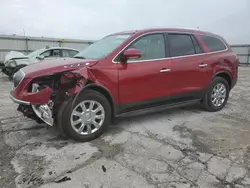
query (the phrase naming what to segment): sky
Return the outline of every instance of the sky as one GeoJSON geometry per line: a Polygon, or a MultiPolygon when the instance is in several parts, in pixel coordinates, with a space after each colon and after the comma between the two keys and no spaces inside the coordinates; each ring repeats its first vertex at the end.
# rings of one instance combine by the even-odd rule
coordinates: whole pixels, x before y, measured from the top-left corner
{"type": "Polygon", "coordinates": [[[44,37],[69,38],[91,40],[96,40],[101,38],[108,34],[126,30],[134,30],[147,28],[170,27],[198,29],[215,33],[221,35],[231,44],[250,44],[250,0],[156,0],[0,0],[0,34],[11,34],[44,37]]]}

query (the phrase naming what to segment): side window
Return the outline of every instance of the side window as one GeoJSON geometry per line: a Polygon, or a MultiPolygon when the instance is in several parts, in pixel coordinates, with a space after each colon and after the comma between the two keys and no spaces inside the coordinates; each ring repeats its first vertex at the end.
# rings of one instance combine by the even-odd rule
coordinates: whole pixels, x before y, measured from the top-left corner
{"type": "Polygon", "coordinates": [[[60,50],[58,49],[54,49],[52,53],[52,57],[60,57],[60,50]]]}
{"type": "Polygon", "coordinates": [[[171,55],[173,57],[189,55],[195,54],[195,50],[191,36],[187,34],[168,34],[168,39],[170,47],[171,55]]]}
{"type": "Polygon", "coordinates": [[[51,56],[51,54],[52,50],[47,50],[49,51],[46,51],[39,55],[45,56],[44,57],[46,58],[51,56]]]}
{"type": "Polygon", "coordinates": [[[62,50],[62,57],[70,57],[70,53],[69,52],[71,51],[67,50],[62,50]]]}
{"type": "MultiPolygon", "coordinates": [[[[65,57],[72,57],[79,53],[78,51],[72,50],[65,50],[68,52],[65,52],[69,55],[67,56],[65,57]]],[[[63,51],[64,51],[64,50],[63,49],[63,51]]]]}
{"type": "Polygon", "coordinates": [[[200,46],[196,39],[195,40],[194,36],[192,36],[193,42],[195,49],[196,54],[204,53],[203,52],[203,51],[200,46]]]}
{"type": "Polygon", "coordinates": [[[201,38],[204,42],[208,48],[211,52],[225,50],[226,48],[225,44],[219,39],[214,37],[202,35],[200,36],[201,38]]]}
{"type": "MultiPolygon", "coordinates": [[[[142,53],[142,57],[138,59],[135,60],[145,60],[165,58],[166,56],[165,43],[163,34],[149,34],[151,35],[147,35],[140,38],[129,46],[128,48],[134,48],[138,49],[142,53]]],[[[134,60],[130,60],[128,61],[132,61],[134,60]]]]}

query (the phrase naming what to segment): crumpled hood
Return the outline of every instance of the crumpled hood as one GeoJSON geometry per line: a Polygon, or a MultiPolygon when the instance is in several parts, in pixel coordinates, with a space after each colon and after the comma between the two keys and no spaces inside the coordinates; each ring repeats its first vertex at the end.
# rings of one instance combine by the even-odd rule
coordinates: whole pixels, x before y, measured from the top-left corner
{"type": "Polygon", "coordinates": [[[26,58],[28,59],[12,59],[11,62],[12,60],[16,62],[17,65],[23,65],[21,64],[28,65],[29,65],[33,63],[39,62],[38,58],[37,60],[33,59],[32,59],[26,58]]]}
{"type": "Polygon", "coordinates": [[[41,61],[38,63],[32,64],[21,69],[24,71],[26,79],[27,78],[34,78],[49,75],[51,75],[55,73],[67,71],[76,69],[82,67],[89,66],[93,66],[99,61],[95,60],[80,59],[74,58],[58,58],[60,59],[49,60],[45,60],[41,61]]]}
{"type": "Polygon", "coordinates": [[[17,66],[20,65],[25,64],[23,65],[27,65],[41,61],[37,59],[28,58],[30,57],[26,56],[23,54],[19,52],[13,51],[9,51],[11,52],[7,53],[3,62],[5,65],[10,61],[15,61],[17,66]]]}
{"type": "Polygon", "coordinates": [[[20,52],[15,51],[11,51],[7,53],[5,57],[4,62],[5,63],[10,60],[13,59],[28,59],[28,57],[22,53],[20,52]]]}

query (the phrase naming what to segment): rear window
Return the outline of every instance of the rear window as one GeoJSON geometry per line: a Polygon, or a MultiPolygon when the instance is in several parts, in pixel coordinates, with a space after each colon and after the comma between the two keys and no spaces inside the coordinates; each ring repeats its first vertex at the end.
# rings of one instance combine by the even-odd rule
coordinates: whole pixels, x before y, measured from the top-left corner
{"type": "Polygon", "coordinates": [[[219,39],[214,37],[202,35],[200,36],[201,38],[204,42],[210,51],[212,52],[224,50],[227,48],[223,42],[219,39]]]}

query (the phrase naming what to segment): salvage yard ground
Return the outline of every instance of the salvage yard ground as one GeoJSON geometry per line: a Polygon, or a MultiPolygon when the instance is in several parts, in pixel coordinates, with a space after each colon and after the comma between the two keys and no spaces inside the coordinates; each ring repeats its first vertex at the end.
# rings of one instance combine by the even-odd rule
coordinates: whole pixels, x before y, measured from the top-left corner
{"type": "Polygon", "coordinates": [[[239,79],[238,83],[231,93],[228,104],[222,111],[215,113],[209,113],[196,106],[164,111],[164,112],[119,120],[113,125],[108,130],[102,137],[88,143],[79,143],[58,137],[56,131],[52,128],[47,129],[43,124],[39,124],[23,117],[16,111],[16,107],[8,96],[13,84],[4,76],[0,76],[0,187],[17,187],[24,188],[28,187],[57,188],[61,187],[80,188],[107,188],[111,187],[146,188],[150,187],[163,188],[188,188],[192,187],[213,188],[241,188],[250,187],[250,67],[241,67],[239,73],[239,79]]]}

